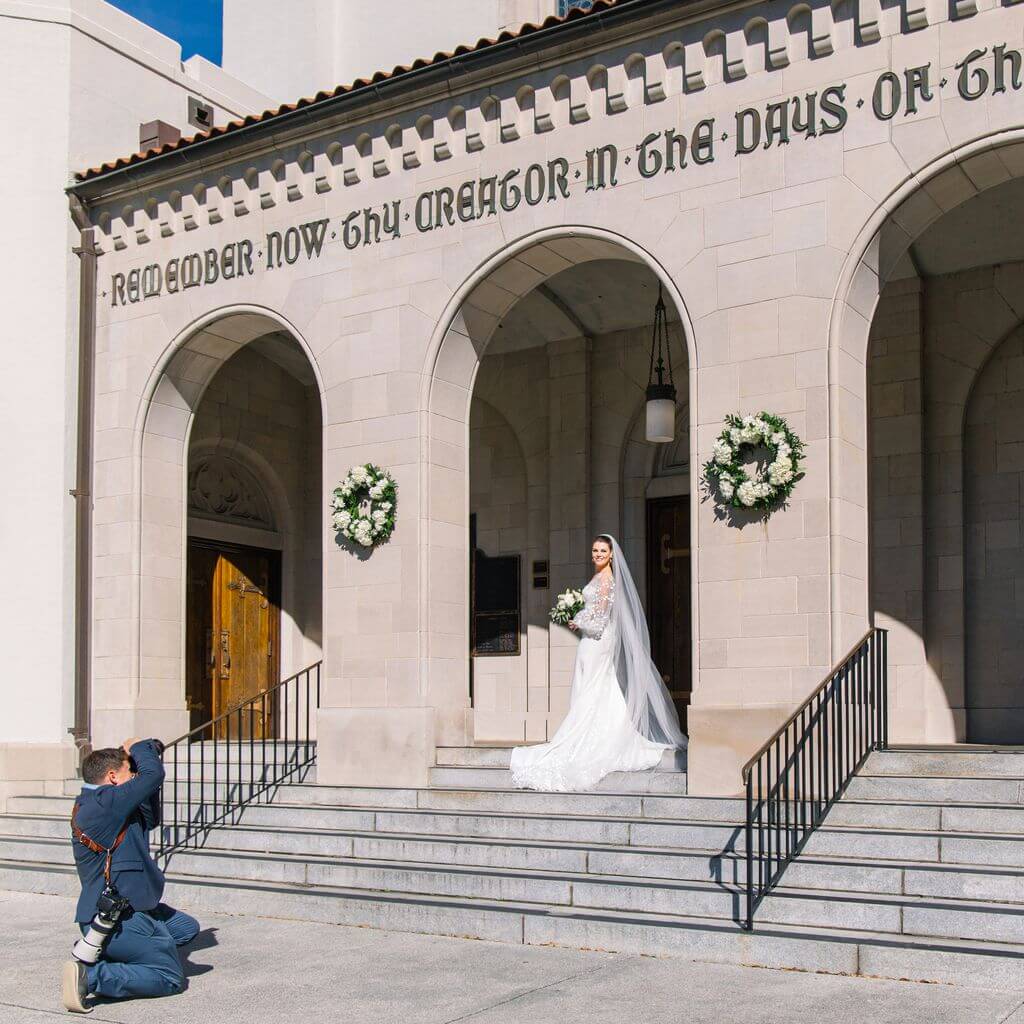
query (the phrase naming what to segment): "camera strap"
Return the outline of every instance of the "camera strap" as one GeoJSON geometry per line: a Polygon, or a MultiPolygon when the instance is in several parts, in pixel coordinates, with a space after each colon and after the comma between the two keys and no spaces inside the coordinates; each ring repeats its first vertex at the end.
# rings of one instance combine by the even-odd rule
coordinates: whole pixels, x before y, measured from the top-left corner
{"type": "Polygon", "coordinates": [[[128,831],[127,824],[116,837],[114,844],[109,848],[103,847],[90,838],[76,823],[77,814],[80,808],[77,800],[73,808],[71,819],[71,827],[74,838],[91,851],[95,853],[105,855],[104,877],[106,882],[110,884],[111,865],[113,852],[121,845],[128,831]]]}

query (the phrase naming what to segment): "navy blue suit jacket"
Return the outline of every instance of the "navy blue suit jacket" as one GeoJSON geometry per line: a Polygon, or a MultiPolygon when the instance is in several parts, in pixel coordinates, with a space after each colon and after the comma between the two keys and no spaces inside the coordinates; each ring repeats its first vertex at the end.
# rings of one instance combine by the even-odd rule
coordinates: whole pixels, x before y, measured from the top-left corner
{"type": "MultiPolygon", "coordinates": [[[[126,837],[113,855],[111,878],[121,895],[127,898],[136,911],[150,910],[160,903],[164,887],[164,875],[150,854],[149,831],[160,823],[159,793],[166,772],[152,740],[143,740],[133,745],[130,752],[138,770],[134,779],[121,785],[104,785],[94,789],[84,788],[78,798],[77,826],[98,845],[110,849],[122,829],[127,825],[126,837]]],[[[98,899],[104,887],[105,855],[93,852],[72,837],[76,865],[82,888],[76,912],[76,922],[89,922],[95,914],[98,899]]]]}

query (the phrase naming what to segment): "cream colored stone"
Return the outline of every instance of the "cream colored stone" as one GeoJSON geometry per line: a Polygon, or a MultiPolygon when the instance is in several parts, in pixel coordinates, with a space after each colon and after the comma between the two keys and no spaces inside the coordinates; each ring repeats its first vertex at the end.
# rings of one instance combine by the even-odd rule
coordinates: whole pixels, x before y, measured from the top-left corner
{"type": "Polygon", "coordinates": [[[316,719],[319,741],[318,782],[325,785],[352,786],[426,787],[428,780],[428,767],[434,763],[435,738],[433,708],[341,708],[320,710],[316,719]]]}
{"type": "Polygon", "coordinates": [[[688,714],[689,741],[687,770],[689,792],[710,796],[731,796],[743,793],[742,767],[776,728],[782,724],[792,710],[788,704],[771,706],[739,708],[696,705],[691,707],[688,714]]]}
{"type": "MultiPolygon", "coordinates": [[[[322,259],[232,283],[216,295],[282,311],[303,334],[325,392],[325,483],[358,458],[391,463],[402,487],[399,531],[391,545],[360,562],[320,539],[325,565],[306,569],[329,586],[324,625],[333,701],[433,706],[433,736],[519,740],[546,737],[565,711],[575,640],[545,623],[550,594],[529,589],[529,563],[548,560],[552,589],[585,580],[590,532],[614,528],[643,576],[646,498],[697,491],[697,474],[726,413],[769,408],[786,416],[808,444],[807,471],[788,510],[740,529],[694,497],[695,641],[700,647],[697,701],[714,708],[723,751],[743,747],[743,707],[790,704],[851,634],[863,632],[870,606],[915,634],[931,611],[935,678],[906,679],[903,708],[925,705],[902,720],[923,736],[943,733],[942,687],[949,721],[964,717],[952,694],[963,680],[963,490],[956,433],[975,372],[1020,314],[1019,282],[1005,269],[998,289],[977,280],[926,320],[971,323],[975,329],[946,333],[927,373],[913,372],[911,291],[901,291],[909,247],[942,211],[1020,171],[1018,156],[992,149],[948,154],[951,144],[989,131],[1013,96],[966,105],[950,86],[918,117],[879,122],[869,110],[872,82],[895,60],[943,59],[946,77],[961,40],[1000,38],[1007,12],[993,6],[970,18],[905,33],[897,10],[860,10],[861,29],[887,36],[880,45],[853,46],[852,22],[816,10],[792,39],[785,19],[773,18],[766,57],[786,72],[764,73],[748,53],[725,82],[698,42],[714,13],[693,28],[696,65],[661,68],[667,96],[655,103],[636,102],[611,49],[606,88],[589,89],[582,59],[566,98],[538,87],[538,112],[548,111],[559,130],[498,142],[489,129],[512,124],[504,107],[494,125],[467,99],[464,119],[447,120],[452,100],[429,105],[432,138],[401,129],[401,150],[413,146],[419,162],[374,179],[368,160],[397,158],[378,144],[386,97],[361,119],[373,122],[370,154],[361,164],[314,161],[324,192],[287,167],[284,181],[302,185],[303,197],[195,230],[196,247],[231,237],[241,222],[263,231],[313,216],[344,217],[349,209],[497,173],[566,152],[576,170],[585,149],[611,140],[620,146],[617,187],[588,192],[572,177],[573,197],[427,232],[403,226],[402,237],[350,251],[335,239],[322,259]],[[616,258],[629,273],[648,259],[682,297],[681,324],[697,357],[692,375],[676,366],[680,439],[670,458],[691,462],[687,483],[642,441],[647,331],[579,339],[590,330],[562,312],[543,315],[534,287],[573,267],[616,258]],[[774,100],[780,80],[794,96],[846,81],[849,121],[843,131],[735,157],[732,139],[716,137],[716,161],[640,181],[632,148],[645,133],[686,122],[694,100],[731,135],[735,108],[774,100]],[[478,544],[489,553],[518,553],[524,572],[522,652],[516,659],[478,659],[477,707],[467,708],[468,512],[477,512],[478,544]],[[500,339],[512,319],[527,315],[549,347],[503,352],[500,339]],[[870,541],[885,553],[889,584],[868,601],[870,541]],[[517,450],[511,454],[495,424],[474,425],[477,398],[499,411],[517,450]],[[771,669],[758,686],[752,644],[771,640],[771,669]],[[882,372],[868,381],[870,325],[882,372]],[[875,241],[867,237],[887,209],[892,216],[875,241]],[[949,162],[953,171],[931,177],[934,160],[949,162]],[[435,160],[434,143],[451,145],[451,157],[435,160]],[[344,172],[359,167],[359,184],[344,185],[344,172]],[[607,112],[618,90],[626,109],[607,112]]],[[[205,287],[147,302],[146,310],[103,308],[101,314],[96,489],[97,677],[111,682],[100,703],[131,703],[141,678],[147,700],[180,669],[181,630],[170,631],[181,583],[183,447],[191,409],[221,361],[268,324],[248,308],[204,332],[178,358],[146,414],[144,392],[172,340],[219,299],[205,287]],[[143,622],[155,630],[133,661],[132,643],[143,622]],[[138,423],[147,424],[143,463],[136,463],[138,423]]],[[[138,245],[122,209],[115,207],[104,263],[130,269],[187,237],[138,245]]],[[[248,416],[269,417],[281,394],[256,388],[248,416]]],[[[600,323],[597,296],[574,296],[579,322],[600,323]]],[[[1007,437],[998,451],[1004,467],[1018,466],[1024,439],[1007,437]]],[[[993,526],[984,551],[1012,548],[1013,529],[993,526]]],[[[703,786],[698,715],[692,786],[703,786]]],[[[212,184],[199,212],[229,202],[212,184]]],[[[268,447],[276,466],[290,460],[276,442],[268,447]]],[[[1013,410],[999,416],[1000,430],[1016,430],[1013,410]]],[[[257,191],[274,190],[261,163],[257,191]]],[[[602,40],[580,42],[591,61],[602,40]]]]}

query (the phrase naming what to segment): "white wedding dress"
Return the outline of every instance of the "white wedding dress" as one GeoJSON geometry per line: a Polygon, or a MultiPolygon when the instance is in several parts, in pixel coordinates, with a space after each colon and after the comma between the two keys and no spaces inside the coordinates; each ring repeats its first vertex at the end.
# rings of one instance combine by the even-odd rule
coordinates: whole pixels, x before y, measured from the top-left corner
{"type": "MultiPolygon", "coordinates": [[[[586,606],[572,619],[581,635],[575,662],[568,714],[549,743],[513,748],[510,765],[513,786],[538,790],[567,792],[593,788],[607,773],[646,770],[658,765],[665,751],[681,744],[656,742],[642,734],[635,724],[617,674],[617,665],[622,666],[619,618],[615,613],[616,579],[611,573],[597,574],[582,590],[586,606]]],[[[649,647],[645,657],[650,664],[649,647]]]]}

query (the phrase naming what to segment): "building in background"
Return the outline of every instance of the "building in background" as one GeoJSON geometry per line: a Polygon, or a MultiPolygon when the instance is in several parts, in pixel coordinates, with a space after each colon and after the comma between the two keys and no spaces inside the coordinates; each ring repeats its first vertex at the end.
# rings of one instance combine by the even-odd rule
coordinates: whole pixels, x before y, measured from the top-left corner
{"type": "Polygon", "coordinates": [[[1021,9],[930,9],[909,22],[895,9],[713,12],[652,0],[597,8],[265,114],[256,123],[89,170],[75,187],[102,251],[96,295],[96,528],[92,729],[97,742],[139,729],[166,736],[323,657],[319,778],[339,784],[424,786],[439,747],[538,740],[554,732],[567,707],[574,638],[546,620],[551,593],[584,577],[591,532],[618,532],[645,587],[659,664],[687,718],[691,793],[736,793],[744,761],[872,624],[891,628],[892,737],[908,743],[1024,740],[1019,588],[1024,587],[1019,470],[1020,217],[1021,9]],[[764,520],[725,513],[702,493],[699,469],[729,412],[783,415],[807,445],[806,472],[788,504],[764,520]],[[361,558],[339,545],[326,512],[328,494],[354,462],[388,465],[400,483],[399,525],[390,543],[361,558]],[[643,421],[651,323],[659,290],[671,312],[678,405],[672,442],[645,441],[643,421]],[[256,587],[267,603],[245,636],[219,618],[256,587]],[[203,595],[223,585],[218,613],[203,595]],[[978,40],[1008,40],[987,56],[978,40]],[[213,564],[195,551],[221,545],[213,564]],[[263,666],[242,680],[247,657],[263,666]]]}
{"type": "MultiPolygon", "coordinates": [[[[111,154],[146,150],[375,71],[481,36],[493,36],[526,20],[541,20],[567,6],[565,0],[454,0],[441,5],[339,3],[322,0],[287,5],[267,0],[224,3],[224,68],[196,55],[183,62],[180,44],[102,0],[12,0],[0,10],[0,83],[6,106],[0,198],[6,210],[6,244],[0,252],[0,279],[9,322],[0,387],[0,461],[8,484],[0,513],[0,562],[13,583],[0,600],[0,633],[8,653],[0,719],[0,787],[25,775],[70,771],[77,756],[67,730],[74,729],[75,588],[82,575],[75,567],[76,501],[89,502],[76,472],[80,459],[77,423],[80,261],[73,251],[80,241],[64,190],[76,170],[105,161],[111,154]],[[27,540],[46,535],[45,545],[27,540]]],[[[116,380],[96,381],[95,416],[100,424],[114,412],[116,380]]],[[[114,607],[128,599],[125,592],[100,593],[95,598],[114,607]]],[[[93,538],[93,552],[102,555],[112,538],[101,529],[93,538]]],[[[155,241],[164,229],[159,225],[135,238],[142,244],[155,241]]],[[[573,0],[572,6],[588,6],[591,0],[573,0]]]]}
{"type": "MultiPolygon", "coordinates": [[[[0,717],[0,780],[14,780],[39,771],[68,771],[77,757],[67,729],[73,725],[75,562],[75,514],[79,316],[79,235],[64,191],[76,169],[107,159],[112,152],[132,151],[266,109],[271,100],[198,55],[182,62],[180,45],[101,0],[13,0],[0,8],[0,90],[4,98],[0,200],[5,210],[5,243],[0,249],[0,289],[9,327],[4,333],[0,398],[0,460],[6,484],[0,510],[0,559],[7,584],[0,599],[0,634],[5,652],[0,717]]],[[[114,379],[98,382],[96,412],[99,422],[112,413],[114,379]]],[[[101,533],[93,541],[100,553],[111,539],[101,533]]],[[[125,595],[111,592],[97,597],[117,604],[125,595]]]]}
{"type": "Polygon", "coordinates": [[[273,0],[224,0],[223,67],[283,103],[384,71],[485,39],[515,31],[526,22],[542,23],[549,15],[564,16],[570,8],[590,9],[593,0],[444,0],[434,3],[399,0],[306,0],[301,4],[286,4],[273,0]]]}

